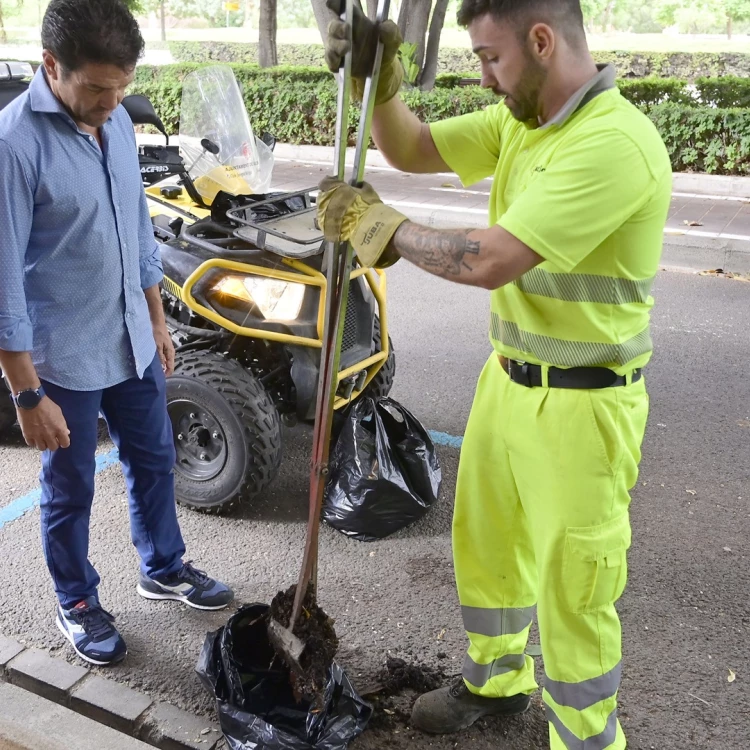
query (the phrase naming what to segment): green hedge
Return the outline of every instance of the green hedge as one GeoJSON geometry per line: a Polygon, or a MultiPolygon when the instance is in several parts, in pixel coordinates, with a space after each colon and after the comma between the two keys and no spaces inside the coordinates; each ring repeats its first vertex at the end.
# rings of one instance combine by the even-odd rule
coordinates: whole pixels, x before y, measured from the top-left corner
{"type": "MultiPolygon", "coordinates": [[[[169,42],[169,49],[176,63],[193,63],[222,62],[242,64],[258,64],[258,43],[192,42],[169,42]]],[[[278,44],[277,49],[280,65],[308,66],[315,66],[322,67],[325,63],[323,45],[285,44],[278,44]]]]}
{"type": "MultiPolygon", "coordinates": [[[[653,76],[691,80],[702,77],[733,75],[738,76],[750,76],[750,54],[738,53],[664,53],[609,51],[598,51],[593,53],[597,62],[613,62],[621,78],[641,78],[653,76]]],[[[258,44],[252,43],[189,42],[169,42],[169,48],[176,62],[190,62],[203,63],[213,61],[236,63],[257,63],[258,44]]],[[[463,74],[468,71],[476,75],[480,71],[477,59],[470,49],[442,48],[439,53],[438,72],[463,74]]],[[[286,65],[322,66],[324,62],[322,45],[302,45],[280,44],[278,48],[279,64],[286,65]]]]}
{"type": "Polygon", "coordinates": [[[715,109],[688,107],[667,103],[647,108],[646,112],[657,127],[669,151],[674,172],[701,172],[730,175],[750,176],[750,111],[741,109],[715,109]]]}
{"type": "MultiPolygon", "coordinates": [[[[623,95],[638,105],[656,124],[669,150],[675,171],[697,171],[718,174],[750,175],[750,110],[723,108],[726,103],[750,98],[750,84],[739,79],[726,78],[723,89],[720,81],[709,79],[697,81],[694,94],[683,80],[620,81],[623,95]],[[701,106],[701,100],[721,104],[722,108],[701,106]]],[[[257,133],[271,132],[282,142],[301,144],[334,145],[337,91],[334,76],[317,68],[280,68],[264,70],[252,65],[231,65],[242,87],[249,117],[257,133]]],[[[405,100],[423,121],[434,121],[475,111],[497,101],[493,93],[476,86],[458,87],[455,81],[428,93],[413,89],[402,92],[405,100]]],[[[186,75],[200,66],[195,64],[164,66],[139,66],[130,93],[141,93],[151,99],[170,132],[178,132],[182,84],[186,75]]],[[[358,108],[352,107],[349,133],[353,136],[359,117],[358,108]]]]}
{"type": "Polygon", "coordinates": [[[650,77],[641,79],[622,79],[617,82],[623,96],[637,106],[644,107],[669,102],[686,106],[700,106],[700,102],[689,88],[686,81],[675,78],[667,78],[650,77]]]}
{"type": "Polygon", "coordinates": [[[687,106],[729,109],[750,107],[750,79],[733,76],[699,78],[692,83],[674,78],[650,78],[626,80],[620,80],[618,84],[624,96],[639,107],[663,103],[681,104],[687,106]]]}
{"type": "Polygon", "coordinates": [[[592,53],[595,60],[600,63],[613,63],[617,69],[619,76],[623,78],[642,78],[650,76],[669,78],[678,78],[692,81],[698,78],[724,76],[728,75],[743,76],[750,76],[750,54],[742,53],[667,53],[608,51],[598,51],[592,53]]]}
{"type": "MultiPolygon", "coordinates": [[[[258,133],[270,131],[281,141],[293,143],[312,143],[320,145],[333,145],[336,116],[337,89],[334,77],[329,73],[318,68],[289,68],[261,69],[253,65],[231,65],[237,79],[242,87],[245,102],[251,122],[258,133]]],[[[200,66],[194,63],[181,65],[155,66],[139,66],[129,93],[140,93],[150,98],[169,132],[178,132],[182,82],[187,75],[200,66]]],[[[436,119],[472,112],[497,100],[492,92],[473,87],[441,89],[430,92],[404,91],[404,99],[424,119],[436,119]]],[[[358,107],[351,107],[351,130],[353,134],[359,119],[358,107]]]]}
{"type": "Polygon", "coordinates": [[[721,78],[702,78],[695,82],[701,104],[722,108],[750,108],[750,79],[733,76],[726,76],[721,78]]]}

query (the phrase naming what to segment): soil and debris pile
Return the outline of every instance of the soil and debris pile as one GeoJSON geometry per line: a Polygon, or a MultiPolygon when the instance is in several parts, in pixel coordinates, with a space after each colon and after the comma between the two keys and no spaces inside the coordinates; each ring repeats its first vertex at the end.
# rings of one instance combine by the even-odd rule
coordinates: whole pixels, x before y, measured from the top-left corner
{"type": "MultiPolygon", "coordinates": [[[[334,627],[334,621],[317,604],[312,586],[310,586],[303,601],[302,611],[292,633],[306,645],[300,660],[303,671],[299,672],[293,665],[289,664],[293,686],[296,695],[312,700],[320,696],[328,681],[328,671],[338,650],[339,643],[334,627]]],[[[272,601],[268,616],[285,627],[289,627],[297,585],[293,585],[284,592],[279,592],[272,601]]]]}
{"type": "Polygon", "coordinates": [[[385,695],[393,695],[404,689],[411,689],[421,694],[440,688],[444,683],[446,676],[442,670],[409,664],[404,659],[388,657],[385,668],[378,673],[376,680],[382,688],[381,692],[385,695]]]}

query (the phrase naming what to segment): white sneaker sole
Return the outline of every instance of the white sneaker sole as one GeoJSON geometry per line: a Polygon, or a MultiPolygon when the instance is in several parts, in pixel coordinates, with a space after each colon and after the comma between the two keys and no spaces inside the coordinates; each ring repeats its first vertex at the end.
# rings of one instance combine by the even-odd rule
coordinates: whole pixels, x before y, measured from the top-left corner
{"type": "Polygon", "coordinates": [[[139,583],[137,586],[137,593],[143,597],[150,600],[178,601],[198,610],[209,611],[217,611],[225,608],[232,602],[216,606],[199,605],[190,601],[183,595],[167,592],[161,593],[157,593],[146,590],[139,583]]]}
{"type": "Polygon", "coordinates": [[[59,615],[56,618],[57,627],[72,646],[77,655],[86,662],[99,666],[108,666],[121,662],[127,655],[127,649],[121,657],[113,661],[104,661],[96,660],[84,654],[77,648],[72,635],[67,630],[61,621],[59,615]]]}

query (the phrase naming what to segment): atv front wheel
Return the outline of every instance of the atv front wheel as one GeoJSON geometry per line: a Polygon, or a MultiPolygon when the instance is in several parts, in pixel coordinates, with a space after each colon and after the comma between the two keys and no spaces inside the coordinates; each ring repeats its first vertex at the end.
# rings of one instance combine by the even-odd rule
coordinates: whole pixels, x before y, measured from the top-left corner
{"type": "MultiPolygon", "coordinates": [[[[388,341],[389,345],[389,354],[387,360],[369,384],[363,393],[364,396],[370,396],[376,398],[383,398],[388,396],[392,388],[396,372],[396,364],[395,353],[392,342],[389,335],[388,341]]],[[[375,321],[373,337],[373,352],[377,352],[381,350],[381,335],[379,319],[376,316],[375,321]]]]}
{"type": "Polygon", "coordinates": [[[277,475],[281,460],[281,426],[278,412],[269,395],[257,379],[236,362],[212,352],[192,352],[178,357],[174,375],[167,380],[168,410],[173,429],[177,458],[175,468],[175,490],[177,502],[196,510],[222,514],[242,500],[250,500],[264,490],[277,475]]]}
{"type": "Polygon", "coordinates": [[[0,378],[0,437],[3,437],[15,423],[17,419],[16,409],[11,399],[11,395],[1,375],[0,378]]]}

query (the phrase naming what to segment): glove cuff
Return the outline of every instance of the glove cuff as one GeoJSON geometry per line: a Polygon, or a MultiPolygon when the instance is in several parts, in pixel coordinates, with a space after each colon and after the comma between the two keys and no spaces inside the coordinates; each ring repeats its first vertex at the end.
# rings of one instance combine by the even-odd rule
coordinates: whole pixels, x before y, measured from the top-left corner
{"type": "Polygon", "coordinates": [[[370,207],[362,216],[351,238],[351,243],[360,262],[367,267],[377,267],[378,261],[385,252],[395,233],[402,224],[407,221],[407,217],[396,210],[382,203],[378,203],[370,207]]]}

